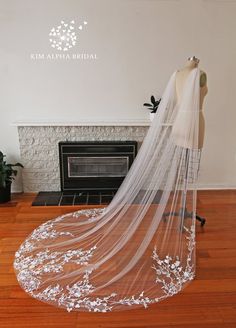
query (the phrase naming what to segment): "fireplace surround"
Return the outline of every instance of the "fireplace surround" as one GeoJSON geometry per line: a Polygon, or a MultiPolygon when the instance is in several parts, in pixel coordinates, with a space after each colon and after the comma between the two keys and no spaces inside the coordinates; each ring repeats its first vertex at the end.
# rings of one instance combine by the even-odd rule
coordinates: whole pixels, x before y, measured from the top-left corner
{"type": "Polygon", "coordinates": [[[22,172],[23,182],[23,188],[24,192],[37,192],[41,191],[48,192],[61,192],[60,179],[59,154],[59,149],[58,145],[62,140],[67,141],[126,141],[128,140],[137,142],[137,148],[139,149],[146,135],[149,126],[149,122],[130,122],[105,122],[100,123],[94,122],[84,122],[71,125],[68,123],[58,124],[60,123],[36,123],[22,122],[16,123],[18,131],[21,159],[24,169],[22,172]]]}

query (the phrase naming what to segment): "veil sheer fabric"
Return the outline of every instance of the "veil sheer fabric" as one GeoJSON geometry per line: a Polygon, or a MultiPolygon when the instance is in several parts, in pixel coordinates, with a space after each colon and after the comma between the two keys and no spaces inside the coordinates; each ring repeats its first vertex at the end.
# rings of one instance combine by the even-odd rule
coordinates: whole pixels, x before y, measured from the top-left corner
{"type": "Polygon", "coordinates": [[[164,92],[160,105],[132,166],[112,201],[108,206],[81,210],[58,217],[42,224],[31,233],[21,245],[15,255],[14,268],[20,285],[28,294],[37,299],[68,310],[103,312],[131,309],[142,306],[147,307],[181,291],[195,277],[195,226],[196,204],[196,184],[199,152],[198,147],[199,93],[199,68],[193,68],[187,77],[181,98],[177,102],[176,87],[176,71],[171,75],[164,92]],[[176,124],[184,115],[185,123],[181,130],[176,124]],[[182,139],[181,145],[175,143],[176,134],[182,139]]]}

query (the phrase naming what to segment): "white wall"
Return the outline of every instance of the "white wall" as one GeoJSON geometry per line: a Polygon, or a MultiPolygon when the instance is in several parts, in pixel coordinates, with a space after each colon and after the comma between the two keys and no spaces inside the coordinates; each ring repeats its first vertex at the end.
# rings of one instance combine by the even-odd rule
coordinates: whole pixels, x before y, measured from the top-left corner
{"type": "MultiPolygon", "coordinates": [[[[113,121],[121,119],[147,119],[148,113],[141,106],[153,94],[160,96],[171,73],[184,65],[188,56],[194,55],[201,59],[200,68],[207,72],[209,92],[205,100],[206,135],[201,167],[200,186],[208,188],[221,187],[236,187],[236,148],[235,144],[236,134],[235,130],[236,114],[234,92],[236,81],[236,45],[235,41],[236,19],[236,1],[172,0],[47,0],[0,0],[0,112],[0,149],[5,152],[12,161],[19,159],[19,147],[16,127],[10,125],[15,121],[54,121],[59,122],[104,119],[113,121]],[[86,29],[81,32],[78,44],[69,53],[97,53],[97,61],[34,61],[30,59],[30,53],[56,53],[49,45],[48,32],[62,20],[88,21],[86,29]]],[[[20,181],[15,186],[15,190],[20,188],[20,181]]]]}

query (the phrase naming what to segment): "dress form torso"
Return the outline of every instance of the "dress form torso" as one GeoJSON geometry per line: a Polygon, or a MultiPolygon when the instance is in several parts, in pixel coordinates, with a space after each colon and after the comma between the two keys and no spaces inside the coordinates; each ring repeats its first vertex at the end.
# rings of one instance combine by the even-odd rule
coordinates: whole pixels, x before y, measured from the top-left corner
{"type": "MultiPolygon", "coordinates": [[[[199,126],[198,143],[198,147],[200,150],[203,146],[205,131],[205,122],[203,112],[203,102],[206,95],[208,91],[208,89],[206,81],[206,74],[204,71],[200,71],[200,88],[199,111],[199,126]]],[[[176,88],[177,102],[181,99],[183,90],[184,88],[184,84],[190,73],[197,66],[195,63],[191,62],[187,62],[186,66],[182,69],[178,70],[176,73],[176,88]]],[[[182,135],[181,131],[183,131],[185,122],[184,118],[183,116],[183,120],[178,120],[178,121],[174,128],[174,133],[175,143],[181,146],[182,146],[184,142],[182,139],[182,135]]]]}

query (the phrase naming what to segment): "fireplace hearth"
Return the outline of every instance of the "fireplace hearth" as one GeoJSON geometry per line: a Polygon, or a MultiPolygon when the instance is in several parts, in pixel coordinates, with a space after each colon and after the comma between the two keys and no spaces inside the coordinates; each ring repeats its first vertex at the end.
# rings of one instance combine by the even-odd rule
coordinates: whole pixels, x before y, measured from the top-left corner
{"type": "Polygon", "coordinates": [[[32,204],[32,206],[66,206],[89,205],[108,205],[114,197],[115,192],[111,191],[102,191],[100,192],[73,192],[75,193],[69,192],[39,192],[32,204]]]}
{"type": "MultiPolygon", "coordinates": [[[[112,191],[107,191],[93,192],[89,191],[87,192],[39,192],[32,204],[32,206],[68,206],[91,205],[108,205],[112,200],[116,193],[112,191]]],[[[146,190],[140,190],[140,192],[133,202],[133,204],[139,204],[142,202],[144,194],[145,194],[146,190]]],[[[160,200],[162,196],[162,192],[160,190],[155,196],[152,202],[154,204],[159,204],[160,200]]]]}

